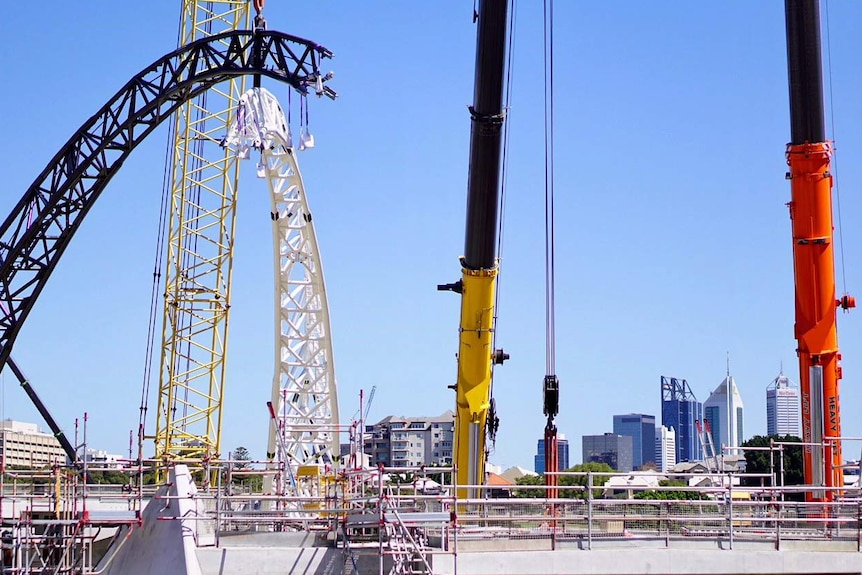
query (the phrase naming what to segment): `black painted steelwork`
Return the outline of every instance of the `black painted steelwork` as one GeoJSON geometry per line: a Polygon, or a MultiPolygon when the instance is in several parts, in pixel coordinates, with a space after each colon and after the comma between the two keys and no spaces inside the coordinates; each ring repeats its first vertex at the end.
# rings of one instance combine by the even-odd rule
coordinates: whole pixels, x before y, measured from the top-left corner
{"type": "Polygon", "coordinates": [[[474,101],[470,108],[471,122],[470,161],[469,165],[465,255],[462,265],[471,270],[490,269],[496,266],[496,247],[502,141],[502,128],[504,117],[502,106],[506,48],[506,31],[509,0],[480,0],[478,23],[474,101]]]}
{"type": "Polygon", "coordinates": [[[822,81],[822,68],[819,0],[785,0],[788,70],[791,124],[791,145],[825,142],[824,111],[822,81]]]}
{"type": "Polygon", "coordinates": [[[333,56],[327,49],[310,41],[285,33],[260,31],[232,31],[194,42],[159,59],[132,79],[73,135],[36,179],[0,227],[0,367],[6,364],[17,334],[69,242],[93,204],[134,148],[180,106],[211,87],[232,77],[259,74],[285,82],[301,93],[319,89],[318,94],[335,99],[336,93],[322,83],[328,78],[319,71],[320,60],[333,56]],[[260,57],[252,56],[256,46],[260,57]]]}
{"type": "Polygon", "coordinates": [[[29,381],[25,376],[11,356],[6,359],[7,364],[34,405],[59,442],[67,457],[72,464],[77,464],[77,457],[75,449],[70,442],[34,389],[29,381]]]}

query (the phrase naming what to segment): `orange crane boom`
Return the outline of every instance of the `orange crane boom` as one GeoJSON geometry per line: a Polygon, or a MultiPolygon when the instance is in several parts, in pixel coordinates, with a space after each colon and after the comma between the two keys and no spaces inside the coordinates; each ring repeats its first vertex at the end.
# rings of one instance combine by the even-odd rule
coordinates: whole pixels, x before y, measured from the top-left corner
{"type": "MultiPolygon", "coordinates": [[[[842,463],[839,382],[842,376],[837,335],[836,308],[848,309],[855,306],[855,299],[846,295],[836,300],[833,243],[832,191],[833,179],[830,167],[832,147],[825,136],[822,87],[819,0],[785,0],[791,123],[791,142],[787,145],[786,158],[790,169],[787,176],[791,183],[791,200],[788,204],[792,226],[795,285],[795,336],[798,342],[804,452],[805,484],[831,488],[843,486],[842,463]]],[[[808,496],[810,500],[831,500],[836,492],[828,489],[808,496]]]]}

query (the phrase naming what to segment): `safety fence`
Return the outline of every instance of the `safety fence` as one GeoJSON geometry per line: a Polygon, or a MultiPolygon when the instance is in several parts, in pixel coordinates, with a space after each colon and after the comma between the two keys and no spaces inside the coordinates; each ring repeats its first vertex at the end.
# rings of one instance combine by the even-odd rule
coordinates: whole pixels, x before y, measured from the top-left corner
{"type": "Polygon", "coordinates": [[[735,541],[745,540],[768,541],[778,547],[782,541],[794,540],[817,541],[851,541],[858,545],[862,539],[862,501],[808,504],[788,501],[686,500],[608,499],[547,500],[541,499],[462,500],[457,506],[458,536],[460,540],[481,539],[550,539],[561,542],[574,541],[587,550],[597,541],[645,539],[658,541],[670,546],[674,541],[721,540],[731,549],[735,541]]]}
{"type": "MultiPolygon", "coordinates": [[[[236,470],[229,463],[198,471],[200,486],[195,494],[197,515],[183,518],[196,524],[198,533],[210,533],[215,547],[229,533],[300,531],[318,535],[343,549],[351,562],[362,552],[386,556],[406,570],[427,571],[434,555],[518,542],[528,547],[593,549],[597,547],[648,545],[652,546],[711,545],[726,549],[757,543],[779,550],[794,541],[846,551],[862,552],[862,497],[846,488],[825,499],[821,488],[812,502],[801,487],[745,487],[741,486],[753,477],[730,474],[676,475],[671,486],[645,474],[569,474],[557,491],[558,498],[546,498],[543,485],[466,486],[476,498],[456,500],[451,469],[395,468],[360,469],[315,475],[296,483],[298,490],[291,493],[264,492],[268,468],[236,470]]],[[[140,526],[142,509],[151,500],[172,498],[152,492],[156,486],[135,481],[130,469],[128,485],[88,485],[77,472],[57,467],[39,472],[8,472],[0,478],[0,511],[3,517],[1,573],[34,573],[44,569],[86,574],[98,560],[97,539],[125,526],[140,526]]],[[[139,463],[138,479],[144,476],[139,463]]]]}

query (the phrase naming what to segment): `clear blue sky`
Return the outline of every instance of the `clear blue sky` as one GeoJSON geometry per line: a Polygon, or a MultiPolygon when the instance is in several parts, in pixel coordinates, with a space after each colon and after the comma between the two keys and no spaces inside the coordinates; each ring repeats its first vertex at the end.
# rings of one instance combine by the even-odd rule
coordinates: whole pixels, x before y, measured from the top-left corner
{"type": "MultiPolygon", "coordinates": [[[[660,413],[659,376],[685,377],[702,401],[724,376],[727,351],[746,406],[745,434],[765,433],[765,389],[780,369],[798,380],[793,333],[793,279],[784,146],[789,137],[783,2],[557,2],[557,372],[563,388],[558,426],[573,442],[572,462],[579,461],[581,435],[611,431],[613,413],[660,413]]],[[[435,286],[458,279],[463,248],[468,143],[475,43],[471,2],[270,2],[265,10],[271,28],[313,39],[334,51],[336,101],[313,101],[310,120],[318,147],[299,156],[320,240],[330,300],[342,419],[355,413],[359,389],[378,385],[370,419],[391,415],[436,415],[452,407],[459,301],[435,286]]],[[[13,353],[66,431],[87,410],[91,446],[122,453],[138,417],[166,132],[163,127],[138,148],[83,223],[22,331],[13,353]]],[[[4,183],[0,212],[7,212],[69,136],[134,74],[176,46],[180,2],[120,3],[95,0],[75,3],[19,3],[0,21],[3,127],[0,155],[4,183]]],[[[502,426],[493,463],[530,467],[543,426],[541,384],[544,373],[542,85],[541,3],[518,3],[508,194],[497,340],[513,358],[496,372],[495,388],[502,426]]],[[[242,444],[262,458],[268,425],[265,408],[272,376],[271,233],[266,189],[248,165],[240,197],[223,440],[225,451],[242,444]]],[[[862,81],[858,72],[862,3],[832,0],[830,9],[835,130],[848,288],[862,297],[859,185],[862,181],[862,81]]],[[[839,338],[845,360],[842,399],[844,434],[862,437],[862,420],[856,418],[862,398],[862,320],[857,313],[840,317],[839,338]]],[[[38,417],[9,373],[3,376],[2,416],[38,422],[38,417]]],[[[268,87],[285,100],[286,88],[271,82],[268,87]]],[[[846,456],[858,456],[859,444],[847,448],[846,456]]]]}

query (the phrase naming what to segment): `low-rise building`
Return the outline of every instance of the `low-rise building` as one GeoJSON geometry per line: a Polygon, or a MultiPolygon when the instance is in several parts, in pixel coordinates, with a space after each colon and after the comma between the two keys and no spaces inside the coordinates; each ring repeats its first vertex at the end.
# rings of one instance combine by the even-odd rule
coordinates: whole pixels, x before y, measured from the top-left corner
{"type": "Polygon", "coordinates": [[[85,455],[87,463],[92,464],[99,468],[104,470],[113,469],[123,469],[123,464],[124,456],[115,454],[111,454],[104,450],[97,450],[88,448],[85,455]]]}

